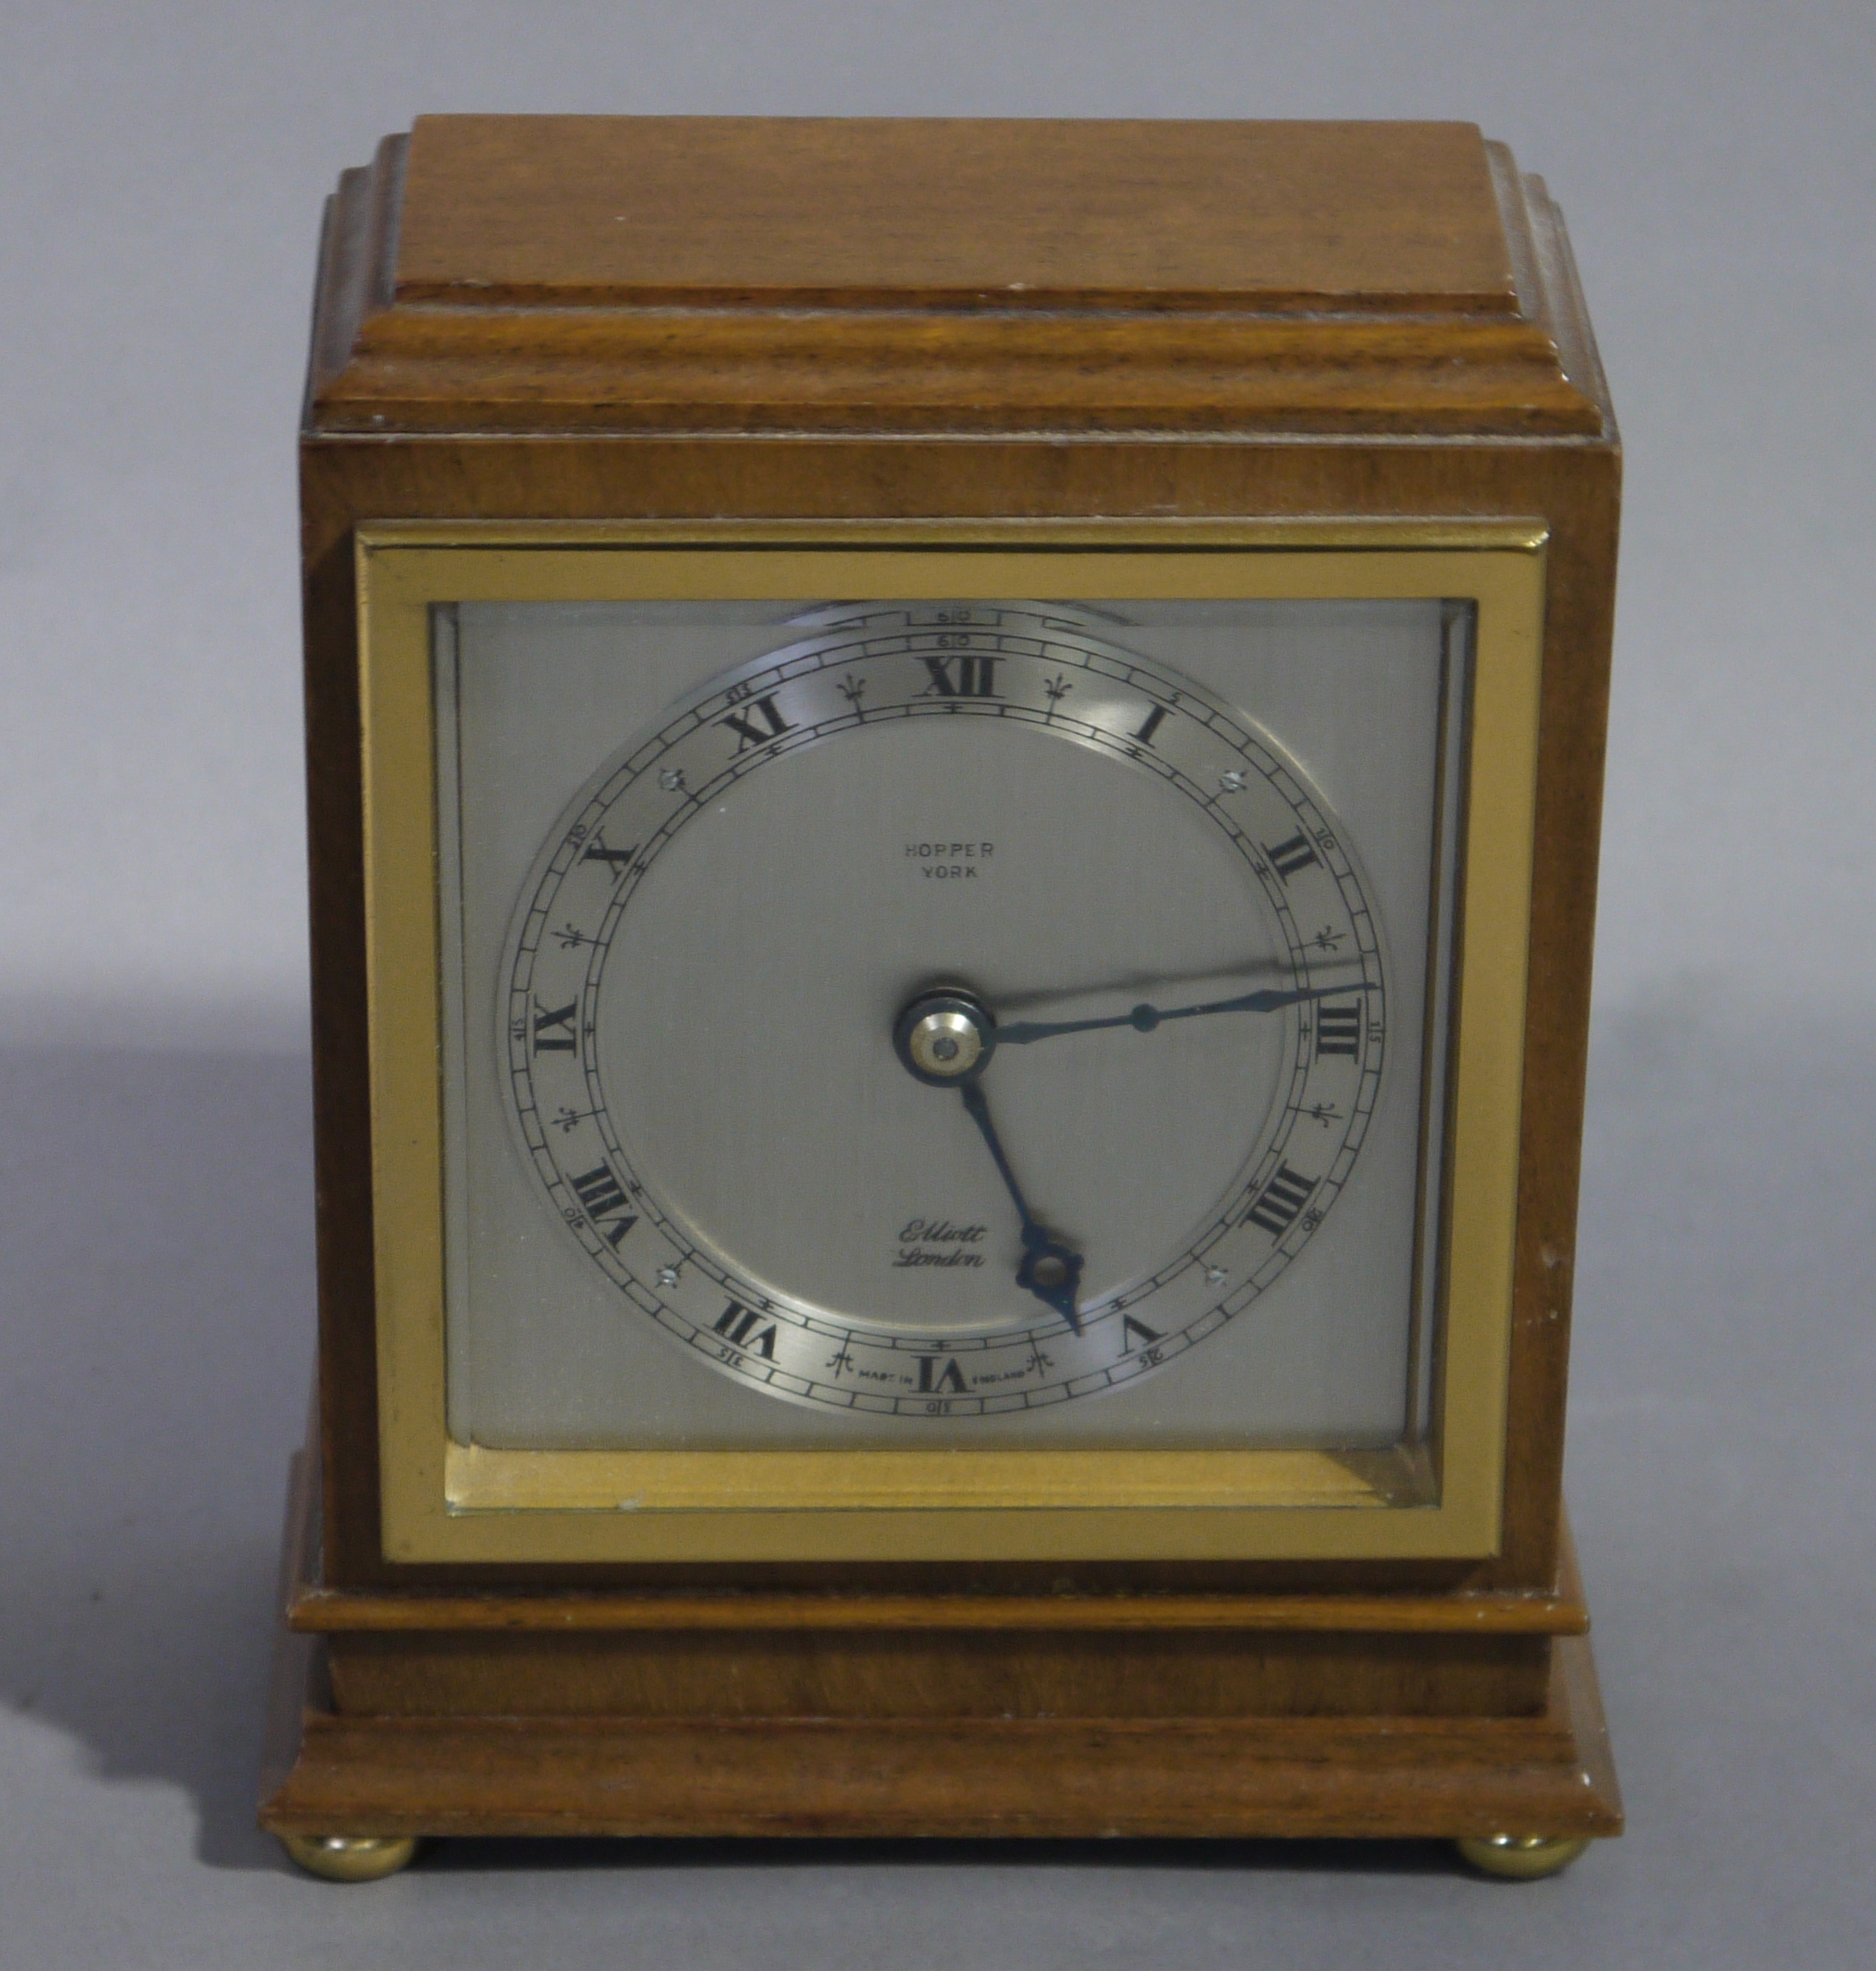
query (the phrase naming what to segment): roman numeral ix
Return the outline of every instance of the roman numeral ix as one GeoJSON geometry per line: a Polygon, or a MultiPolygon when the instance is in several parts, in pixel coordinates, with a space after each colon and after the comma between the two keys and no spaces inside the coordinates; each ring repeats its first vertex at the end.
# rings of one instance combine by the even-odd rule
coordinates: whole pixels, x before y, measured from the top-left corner
{"type": "Polygon", "coordinates": [[[544,1008],[538,999],[535,999],[532,1022],[532,1045],[534,1054],[575,1051],[576,1043],[573,1030],[573,1021],[577,1010],[578,1000],[557,1009],[544,1008]]]}

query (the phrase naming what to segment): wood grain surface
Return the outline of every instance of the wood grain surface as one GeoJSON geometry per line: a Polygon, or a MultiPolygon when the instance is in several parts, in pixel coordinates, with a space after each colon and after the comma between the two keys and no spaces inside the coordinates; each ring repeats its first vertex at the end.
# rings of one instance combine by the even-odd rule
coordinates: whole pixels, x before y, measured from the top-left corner
{"type": "Polygon", "coordinates": [[[317,428],[337,431],[1290,431],[1600,435],[1604,411],[1565,353],[1527,198],[1508,157],[1469,125],[470,117],[423,119],[411,139],[388,139],[371,170],[345,174],[333,216],[311,383],[317,428]]]}
{"type": "MultiPolygon", "coordinates": [[[[531,397],[440,399],[405,421],[382,408],[359,431],[350,410],[311,397],[302,446],[325,1467],[324,1586],[361,1592],[401,1584],[470,1588],[795,1589],[1056,1597],[1063,1570],[987,1566],[852,1571],[839,1566],[624,1571],[409,1570],[388,1566],[379,1552],[356,674],[351,530],[363,520],[1082,516],[1494,515],[1538,520],[1549,530],[1549,568],[1505,1540],[1500,1556],[1483,1565],[1082,1566],[1066,1571],[1072,1593],[1330,1596],[1554,1596],[1560,1576],[1559,1486],[1620,460],[1611,418],[1559,222],[1535,180],[1520,179],[1499,146],[1483,146],[1519,302],[1516,322],[1543,339],[1590,429],[1507,443],[1527,400],[1504,394],[1472,343],[1425,320],[1470,428],[1318,434],[1244,429],[1230,402],[1191,394],[1204,443],[1185,424],[1118,434],[1064,410],[1033,431],[985,437],[876,429],[854,438],[751,427],[681,436],[640,429],[628,372],[586,369],[594,426],[575,430],[531,397]]],[[[405,141],[389,140],[371,170],[349,173],[329,218],[319,288],[315,377],[355,376],[366,324],[428,305],[396,300],[394,274],[405,141]]],[[[633,310],[511,309],[540,366],[564,378],[580,370],[582,321],[633,310]]],[[[1331,369],[1341,325],[1273,314],[1265,325],[1308,340],[1331,369]]],[[[1273,364],[1263,372],[1276,416],[1297,372],[1273,364]]]]}
{"type": "MultiPolygon", "coordinates": [[[[1559,1496],[1609,635],[1617,460],[1611,445],[1502,446],[1114,443],[651,439],[594,438],[358,440],[312,436],[305,448],[311,797],[314,807],[315,1039],[327,1463],[326,1578],[347,1588],[450,1576],[388,1566],[379,1551],[364,969],[351,528],[363,520],[854,515],[1448,514],[1543,517],[1550,532],[1532,929],[1503,1550],[1491,1562],[1249,1566],[902,1567],[895,1576],[905,1589],[1053,1593],[1063,1577],[1092,1593],[1138,1585],[1204,1592],[1553,1591],[1557,1579],[1559,1496]]],[[[637,1584],[831,1587],[851,1577],[834,1566],[643,1572],[637,1584]]],[[[477,1583],[597,1577],[470,1569],[453,1577],[477,1583]]]]}
{"type": "Polygon", "coordinates": [[[1480,133],[1472,124],[803,118],[437,116],[418,118],[410,141],[393,280],[399,301],[614,306],[765,303],[796,307],[985,301],[1015,307],[1516,313],[1515,283],[1480,133]]]}
{"type": "Polygon", "coordinates": [[[1563,1642],[1541,1710],[1521,1717],[1054,1718],[390,1717],[342,1715],[330,1708],[318,1644],[283,1632],[263,1781],[261,1825],[276,1831],[376,1836],[473,1834],[833,1837],[1479,1836],[1508,1832],[1560,1837],[1620,1834],[1622,1812],[1587,1641],[1563,1642]]]}
{"type": "Polygon", "coordinates": [[[927,1835],[1613,1833],[1620,1825],[1560,1493],[1619,482],[1616,432],[1560,221],[1540,185],[1468,125],[863,123],[469,118],[427,119],[342,181],[324,235],[301,457],[321,1293],[320,1428],[292,1529],[265,1824],[307,1832],[927,1835]],[[1503,1546],[1488,1562],[496,1567],[388,1566],[380,1550],[354,530],[366,520],[1071,517],[1501,516],[1547,529],[1549,567],[1503,1546]]]}

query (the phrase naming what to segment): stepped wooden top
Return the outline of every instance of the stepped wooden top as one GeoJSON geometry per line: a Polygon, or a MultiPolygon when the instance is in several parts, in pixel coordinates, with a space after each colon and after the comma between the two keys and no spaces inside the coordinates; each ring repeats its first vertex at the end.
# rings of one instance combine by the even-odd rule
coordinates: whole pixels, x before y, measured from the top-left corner
{"type": "Polygon", "coordinates": [[[1512,272],[1478,132],[1463,124],[1309,124],[473,117],[420,120],[411,140],[394,282],[399,300],[613,306],[910,306],[1460,310],[1499,316],[1516,311],[1512,272]]]}
{"type": "Polygon", "coordinates": [[[1311,431],[1598,436],[1606,416],[1555,220],[1538,187],[1470,124],[468,116],[426,118],[340,183],[324,256],[309,422],[314,431],[1311,431]]]}

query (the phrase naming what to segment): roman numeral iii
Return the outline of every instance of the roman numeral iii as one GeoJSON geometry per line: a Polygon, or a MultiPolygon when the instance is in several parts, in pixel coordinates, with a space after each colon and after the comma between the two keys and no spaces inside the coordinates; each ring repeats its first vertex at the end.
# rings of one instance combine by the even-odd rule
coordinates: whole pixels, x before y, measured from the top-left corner
{"type": "Polygon", "coordinates": [[[1258,1200],[1246,1214],[1246,1221],[1259,1225],[1275,1237],[1281,1236],[1296,1219],[1318,1181],[1298,1174],[1285,1162],[1269,1181],[1258,1200]]]}
{"type": "Polygon", "coordinates": [[[1355,1056],[1358,1052],[1362,1016],[1362,1003],[1358,999],[1344,1005],[1318,1004],[1315,1052],[1318,1057],[1330,1055],[1355,1056]]]}

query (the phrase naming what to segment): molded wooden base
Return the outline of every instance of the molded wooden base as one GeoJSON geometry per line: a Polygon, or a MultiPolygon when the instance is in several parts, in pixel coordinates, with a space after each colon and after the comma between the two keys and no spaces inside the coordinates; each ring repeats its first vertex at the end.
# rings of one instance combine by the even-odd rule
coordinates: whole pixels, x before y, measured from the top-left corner
{"type": "Polygon", "coordinates": [[[276,1729],[260,1820],[275,1833],[388,1836],[422,1835],[902,1837],[1607,1836],[1620,1832],[1621,1814],[1587,1643],[1560,1638],[1548,1709],[1538,1717],[1202,1720],[635,1719],[610,1716],[391,1717],[339,1715],[328,1707],[318,1642],[283,1633],[278,1669],[276,1729]]]}

